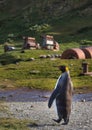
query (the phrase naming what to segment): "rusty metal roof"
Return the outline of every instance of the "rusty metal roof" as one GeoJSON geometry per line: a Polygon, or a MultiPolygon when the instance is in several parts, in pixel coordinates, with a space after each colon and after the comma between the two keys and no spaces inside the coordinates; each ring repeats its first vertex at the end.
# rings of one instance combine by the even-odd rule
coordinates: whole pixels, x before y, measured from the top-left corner
{"type": "Polygon", "coordinates": [[[85,54],[86,58],[92,58],[92,47],[86,47],[88,48],[84,48],[82,49],[85,54]]]}
{"type": "Polygon", "coordinates": [[[70,48],[72,49],[68,49],[63,52],[61,58],[64,59],[85,59],[85,55],[83,51],[81,49],[77,48],[70,48]]]}

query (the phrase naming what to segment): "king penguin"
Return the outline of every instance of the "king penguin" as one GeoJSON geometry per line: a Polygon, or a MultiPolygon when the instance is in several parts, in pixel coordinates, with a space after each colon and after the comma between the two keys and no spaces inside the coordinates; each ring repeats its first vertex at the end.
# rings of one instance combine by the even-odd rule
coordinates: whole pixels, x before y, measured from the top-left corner
{"type": "Polygon", "coordinates": [[[60,123],[63,118],[64,122],[63,124],[65,125],[68,124],[70,115],[71,113],[72,103],[73,87],[73,86],[69,72],[68,67],[64,66],[66,65],[62,65],[58,67],[60,68],[59,69],[62,73],[59,77],[56,83],[55,88],[52,93],[49,99],[48,103],[48,107],[51,108],[52,105],[54,100],[55,100],[55,103],[57,111],[58,119],[53,119],[55,122],[60,123]]]}

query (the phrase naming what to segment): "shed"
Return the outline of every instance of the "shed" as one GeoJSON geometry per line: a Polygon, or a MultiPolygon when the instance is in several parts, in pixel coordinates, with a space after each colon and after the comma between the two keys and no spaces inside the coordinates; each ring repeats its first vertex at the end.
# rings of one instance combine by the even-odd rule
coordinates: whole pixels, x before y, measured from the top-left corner
{"type": "Polygon", "coordinates": [[[92,47],[88,47],[86,48],[82,48],[83,52],[84,52],[87,59],[88,59],[92,58],[92,47]]]}
{"type": "Polygon", "coordinates": [[[31,37],[23,37],[24,40],[23,49],[36,49],[37,45],[35,38],[31,37]]]}
{"type": "Polygon", "coordinates": [[[47,35],[43,36],[42,37],[42,47],[43,49],[54,50],[59,50],[59,44],[55,41],[53,36],[47,35]]]}
{"type": "Polygon", "coordinates": [[[85,55],[83,51],[81,49],[77,48],[70,48],[72,49],[68,49],[63,52],[61,56],[61,59],[85,59],[85,55]]]}

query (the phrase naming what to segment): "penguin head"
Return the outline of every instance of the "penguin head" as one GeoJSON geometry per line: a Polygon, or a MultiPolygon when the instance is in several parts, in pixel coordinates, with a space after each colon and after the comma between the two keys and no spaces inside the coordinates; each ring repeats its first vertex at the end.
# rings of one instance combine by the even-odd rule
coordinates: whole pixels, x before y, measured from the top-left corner
{"type": "Polygon", "coordinates": [[[68,71],[68,67],[64,66],[66,65],[61,65],[60,67],[59,65],[60,72],[61,70],[63,74],[64,72],[68,71]]]}

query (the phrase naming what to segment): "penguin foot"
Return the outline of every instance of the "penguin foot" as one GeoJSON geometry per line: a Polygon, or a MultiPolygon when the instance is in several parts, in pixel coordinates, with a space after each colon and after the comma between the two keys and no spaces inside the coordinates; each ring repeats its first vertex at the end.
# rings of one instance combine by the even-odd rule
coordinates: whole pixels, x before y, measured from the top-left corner
{"type": "Polygon", "coordinates": [[[60,123],[61,119],[56,119],[58,120],[54,119],[52,120],[58,123],[60,123]]]}
{"type": "Polygon", "coordinates": [[[63,123],[61,124],[63,125],[67,125],[69,123],[65,122],[63,123]]]}
{"type": "Polygon", "coordinates": [[[69,123],[69,119],[67,119],[67,121],[66,119],[64,123],[61,124],[63,125],[67,125],[69,123]]]}

